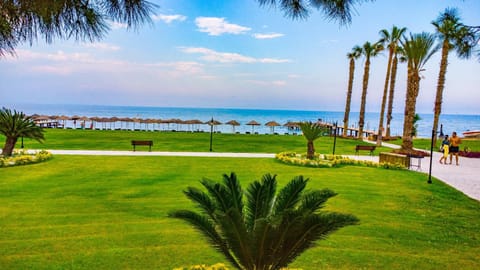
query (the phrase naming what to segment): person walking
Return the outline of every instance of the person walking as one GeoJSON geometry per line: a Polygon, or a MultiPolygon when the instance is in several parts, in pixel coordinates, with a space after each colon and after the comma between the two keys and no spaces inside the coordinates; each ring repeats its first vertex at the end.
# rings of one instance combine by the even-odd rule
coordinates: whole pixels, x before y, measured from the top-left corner
{"type": "Polygon", "coordinates": [[[460,137],[458,137],[456,132],[453,132],[452,135],[449,140],[450,142],[450,163],[448,164],[452,164],[452,159],[455,154],[456,162],[457,167],[459,164],[459,159],[458,155],[459,149],[459,145],[461,144],[461,140],[460,137]]]}
{"type": "Polygon", "coordinates": [[[441,145],[441,149],[443,152],[443,154],[439,161],[442,164],[447,164],[447,157],[449,156],[449,152],[450,144],[449,137],[450,136],[446,135],[443,140],[441,145]]]}

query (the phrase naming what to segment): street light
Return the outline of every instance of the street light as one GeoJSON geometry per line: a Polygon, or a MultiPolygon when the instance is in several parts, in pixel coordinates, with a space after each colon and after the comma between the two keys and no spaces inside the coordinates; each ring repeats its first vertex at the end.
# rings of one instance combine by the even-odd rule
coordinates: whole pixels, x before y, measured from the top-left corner
{"type": "Polygon", "coordinates": [[[212,148],[213,136],[213,127],[214,121],[213,116],[212,118],[209,124],[210,124],[211,128],[210,133],[210,152],[212,152],[212,148]]]}
{"type": "Polygon", "coordinates": [[[433,145],[436,134],[436,131],[432,129],[432,133],[430,149],[430,159],[429,170],[429,174],[427,183],[430,184],[432,183],[431,177],[432,167],[433,149],[433,145]]]}
{"type": "Polygon", "coordinates": [[[25,148],[24,147],[24,138],[22,135],[21,140],[21,149],[25,148]]]}
{"type": "Polygon", "coordinates": [[[333,155],[335,155],[336,142],[337,132],[338,123],[337,120],[334,124],[333,130],[334,132],[334,138],[333,151],[333,155]]]}

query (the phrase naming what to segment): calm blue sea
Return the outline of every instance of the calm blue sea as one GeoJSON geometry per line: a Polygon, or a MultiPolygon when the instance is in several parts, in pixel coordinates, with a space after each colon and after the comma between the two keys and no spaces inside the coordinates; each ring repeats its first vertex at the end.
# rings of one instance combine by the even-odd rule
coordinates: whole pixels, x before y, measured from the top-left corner
{"type": "MultiPolygon", "coordinates": [[[[333,123],[337,120],[339,125],[343,125],[343,112],[321,111],[279,110],[241,109],[207,108],[184,108],[125,106],[79,105],[51,105],[29,104],[21,104],[7,107],[15,110],[22,111],[28,115],[34,114],[49,115],[64,115],[71,116],[75,115],[91,117],[127,117],[165,119],[178,118],[184,120],[197,119],[203,121],[207,121],[213,118],[223,123],[232,120],[238,121],[241,125],[235,128],[235,132],[246,132],[271,133],[271,128],[264,125],[267,121],[275,121],[281,124],[291,121],[315,121],[320,120],[333,123]],[[253,119],[262,125],[253,127],[245,124],[253,119]]],[[[441,115],[440,122],[443,126],[443,133],[450,134],[454,131],[460,133],[469,130],[480,130],[480,115],[461,115],[452,114],[448,115],[441,115]]],[[[418,136],[423,137],[431,137],[433,114],[420,114],[421,119],[418,123],[418,136]]],[[[393,135],[401,135],[403,126],[403,114],[393,114],[391,129],[393,135]]],[[[378,113],[366,113],[365,129],[370,130],[378,130],[378,113]]],[[[349,127],[356,127],[358,123],[358,112],[351,112],[349,127]]],[[[223,124],[216,127],[216,130],[226,133],[233,132],[232,126],[223,124]]],[[[275,132],[281,133],[288,132],[286,127],[276,127],[275,132]]],[[[210,130],[207,125],[198,125],[195,129],[210,130]]],[[[73,122],[69,121],[66,126],[72,126],[73,122]]],[[[188,127],[174,127],[187,130],[188,127]]]]}

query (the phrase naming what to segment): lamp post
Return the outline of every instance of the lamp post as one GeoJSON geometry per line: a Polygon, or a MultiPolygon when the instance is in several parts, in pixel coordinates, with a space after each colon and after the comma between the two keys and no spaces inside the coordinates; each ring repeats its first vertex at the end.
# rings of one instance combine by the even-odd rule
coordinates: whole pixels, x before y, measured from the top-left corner
{"type": "Polygon", "coordinates": [[[334,124],[333,130],[334,132],[334,138],[333,151],[333,155],[335,155],[336,142],[337,132],[338,123],[337,120],[334,124]]]}
{"type": "Polygon", "coordinates": [[[430,149],[430,157],[429,172],[428,179],[427,183],[430,184],[432,183],[431,177],[432,167],[433,149],[433,143],[436,135],[436,131],[432,129],[432,133],[430,149]]]}
{"type": "Polygon", "coordinates": [[[22,135],[21,140],[21,149],[25,148],[24,147],[24,138],[22,135]]]}
{"type": "Polygon", "coordinates": [[[214,121],[213,116],[210,122],[211,129],[210,130],[210,147],[209,151],[212,152],[212,148],[213,136],[213,125],[214,121]]]}

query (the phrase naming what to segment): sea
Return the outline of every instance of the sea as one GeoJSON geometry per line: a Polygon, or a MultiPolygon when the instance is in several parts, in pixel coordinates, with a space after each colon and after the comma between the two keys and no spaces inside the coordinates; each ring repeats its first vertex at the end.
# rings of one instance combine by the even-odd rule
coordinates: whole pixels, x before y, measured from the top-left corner
{"type": "MultiPolygon", "coordinates": [[[[319,121],[330,123],[338,123],[339,127],[343,125],[344,112],[334,111],[318,111],[262,109],[210,108],[153,107],[143,106],[115,106],[93,105],[57,104],[17,104],[4,107],[23,112],[28,115],[36,114],[49,116],[56,115],[96,117],[123,117],[147,119],[173,119],[190,120],[195,119],[205,122],[213,119],[223,123],[215,126],[215,131],[226,133],[241,132],[239,133],[253,132],[264,134],[275,132],[281,134],[291,132],[284,124],[290,121],[319,121]],[[282,125],[273,128],[264,125],[270,121],[275,121],[282,125]],[[225,123],[231,120],[236,120],[241,125],[234,127],[225,123]],[[246,124],[253,120],[261,124],[254,126],[246,124]]],[[[441,129],[437,133],[450,134],[455,131],[461,136],[461,132],[472,130],[480,130],[480,115],[442,114],[440,118],[441,129]]],[[[432,134],[433,114],[419,114],[421,119],[417,123],[417,137],[430,138],[432,134]]],[[[391,124],[391,135],[401,135],[403,127],[403,114],[394,112],[391,124]]],[[[374,131],[378,130],[379,113],[367,112],[365,116],[365,124],[364,129],[374,131]]],[[[210,127],[206,125],[198,125],[194,127],[186,125],[178,125],[158,128],[165,129],[188,130],[194,128],[196,130],[209,131],[210,127]]],[[[358,127],[359,112],[351,112],[349,118],[349,127],[354,128],[358,127]]],[[[66,127],[79,127],[72,121],[65,121],[66,127]]]]}

